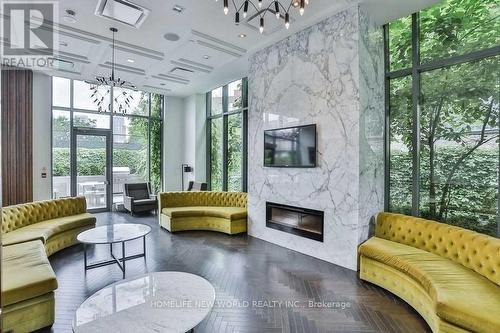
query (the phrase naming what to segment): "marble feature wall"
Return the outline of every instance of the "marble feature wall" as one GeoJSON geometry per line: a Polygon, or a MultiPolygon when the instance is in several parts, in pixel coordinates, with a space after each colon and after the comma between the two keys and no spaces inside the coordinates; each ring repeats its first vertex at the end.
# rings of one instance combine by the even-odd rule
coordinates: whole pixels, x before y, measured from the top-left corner
{"type": "Polygon", "coordinates": [[[382,28],[378,25],[361,6],[358,11],[359,21],[360,39],[358,44],[360,64],[359,75],[360,120],[359,129],[360,150],[359,171],[359,201],[361,205],[359,206],[358,243],[362,242],[368,238],[370,233],[368,221],[378,212],[383,210],[384,194],[384,141],[383,143],[385,106],[384,95],[384,69],[383,36],[382,28]]]}
{"type": "Polygon", "coordinates": [[[249,190],[249,234],[276,244],[355,270],[357,263],[356,249],[358,244],[368,236],[370,218],[383,208],[383,117],[384,111],[383,96],[383,57],[382,32],[358,6],[353,6],[330,18],[256,53],[250,58],[249,79],[249,190]],[[305,124],[317,124],[317,157],[318,167],[305,169],[263,167],[263,130],[305,124]],[[267,228],[265,224],[265,201],[274,202],[325,211],[324,243],[267,228]]]}

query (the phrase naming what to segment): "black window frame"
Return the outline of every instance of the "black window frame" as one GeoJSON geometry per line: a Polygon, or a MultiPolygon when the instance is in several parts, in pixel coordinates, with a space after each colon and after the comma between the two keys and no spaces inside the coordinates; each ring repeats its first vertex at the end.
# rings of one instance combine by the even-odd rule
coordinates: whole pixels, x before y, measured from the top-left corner
{"type": "Polygon", "coordinates": [[[212,190],[211,183],[211,170],[212,134],[211,125],[213,120],[222,118],[223,125],[222,134],[223,132],[222,145],[222,191],[228,191],[228,116],[241,114],[242,118],[242,185],[241,192],[247,192],[248,184],[248,108],[248,80],[246,77],[241,79],[242,83],[242,107],[235,110],[229,111],[228,90],[228,85],[239,80],[234,80],[222,86],[222,110],[221,113],[212,115],[212,91],[206,92],[206,117],[207,121],[206,126],[206,179],[209,190],[212,190]]]}
{"type": "MultiPolygon", "coordinates": [[[[151,146],[152,138],[151,131],[152,127],[151,125],[152,121],[160,121],[160,176],[161,182],[159,192],[163,190],[164,186],[164,168],[163,137],[164,119],[166,103],[165,102],[166,98],[163,94],[147,92],[148,96],[148,110],[147,115],[125,114],[115,113],[113,109],[113,103],[111,103],[111,111],[100,112],[95,110],[82,109],[74,107],[74,82],[79,80],[58,76],[51,76],[51,91],[53,88],[53,77],[59,77],[70,81],[69,90],[69,107],[55,106],[53,103],[53,96],[51,96],[51,157],[50,170],[51,180],[50,184],[51,192],[51,197],[54,198],[53,161],[54,158],[53,153],[54,146],[53,137],[53,111],[64,111],[69,115],[70,125],[70,141],[75,129],[73,122],[74,118],[74,112],[93,115],[105,115],[110,117],[109,128],[104,130],[111,132],[111,144],[109,162],[113,166],[113,154],[114,144],[113,122],[115,116],[122,116],[128,118],[138,118],[148,120],[148,148],[147,152],[148,158],[148,182],[151,182],[151,146]],[[161,107],[159,115],[153,115],[152,110],[152,94],[156,94],[161,96],[161,107]]],[[[77,167],[70,161],[70,176],[77,167]]],[[[110,100],[113,101],[113,88],[110,91],[110,100]]],[[[70,157],[75,147],[70,145],[70,157]]],[[[111,189],[113,184],[113,178],[111,173],[110,183],[111,189]]],[[[111,201],[114,194],[111,190],[111,201]]],[[[74,189],[69,193],[73,196],[74,189]]]]}
{"type": "MultiPolygon", "coordinates": [[[[419,12],[411,14],[411,33],[412,57],[411,66],[406,68],[390,71],[390,46],[389,23],[383,26],[384,38],[385,105],[384,136],[384,211],[390,211],[390,112],[390,80],[400,78],[411,76],[412,104],[412,198],[411,216],[420,216],[420,188],[421,184],[420,151],[420,115],[421,93],[420,78],[422,73],[484,59],[500,55],[500,45],[475,51],[443,58],[439,58],[426,62],[421,62],[420,53],[420,43],[421,39],[420,26],[420,17],[419,12]]],[[[500,237],[500,179],[497,186],[497,237],[500,237]]]]}

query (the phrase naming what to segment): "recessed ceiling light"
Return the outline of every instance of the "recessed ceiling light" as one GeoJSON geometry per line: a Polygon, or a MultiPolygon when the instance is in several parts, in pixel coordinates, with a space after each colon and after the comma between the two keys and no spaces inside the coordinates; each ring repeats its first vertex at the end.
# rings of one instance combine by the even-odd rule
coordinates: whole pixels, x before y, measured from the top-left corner
{"type": "Polygon", "coordinates": [[[207,60],[208,59],[211,57],[208,55],[204,55],[203,58],[207,60]]]}
{"type": "Polygon", "coordinates": [[[184,12],[185,8],[181,6],[176,4],[172,9],[174,11],[179,14],[182,14],[184,12]]]}
{"type": "Polygon", "coordinates": [[[180,39],[179,35],[178,35],[174,33],[166,33],[164,36],[165,39],[169,41],[178,41],[180,39]]]}
{"type": "Polygon", "coordinates": [[[245,38],[247,35],[243,33],[241,33],[237,36],[240,38],[245,38]]]}
{"type": "Polygon", "coordinates": [[[135,61],[134,59],[127,59],[127,62],[132,63],[136,62],[135,61]]]}

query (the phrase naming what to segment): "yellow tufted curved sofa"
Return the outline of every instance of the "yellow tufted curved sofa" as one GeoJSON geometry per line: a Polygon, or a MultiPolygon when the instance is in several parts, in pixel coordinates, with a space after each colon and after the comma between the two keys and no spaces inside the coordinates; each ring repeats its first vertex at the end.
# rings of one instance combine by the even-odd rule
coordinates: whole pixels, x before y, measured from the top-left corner
{"type": "Polygon", "coordinates": [[[394,293],[411,305],[426,320],[433,332],[482,332],[495,333],[500,332],[500,239],[481,234],[465,229],[419,218],[391,213],[381,213],[377,216],[375,235],[359,247],[359,262],[360,278],[380,286],[394,293]]]}
{"type": "Polygon", "coordinates": [[[247,194],[242,192],[221,192],[202,191],[198,192],[164,192],[159,194],[159,225],[171,232],[191,230],[202,230],[217,231],[229,234],[234,234],[246,232],[247,228],[247,194]]]}
{"type": "Polygon", "coordinates": [[[77,197],[35,202],[5,207],[2,210],[2,283],[1,287],[2,307],[2,329],[6,332],[29,332],[52,325],[54,321],[54,291],[57,287],[56,277],[48,260],[48,256],[62,249],[77,243],[76,237],[80,232],[94,227],[97,219],[86,211],[86,202],[84,197],[77,197]]]}

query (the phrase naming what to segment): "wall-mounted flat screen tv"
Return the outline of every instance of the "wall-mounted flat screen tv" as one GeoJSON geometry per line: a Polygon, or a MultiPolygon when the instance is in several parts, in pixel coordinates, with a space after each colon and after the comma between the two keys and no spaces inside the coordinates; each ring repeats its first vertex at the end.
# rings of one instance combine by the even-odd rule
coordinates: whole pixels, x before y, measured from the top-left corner
{"type": "Polygon", "coordinates": [[[311,168],[316,167],[316,124],[309,125],[269,130],[264,131],[264,166],[269,167],[311,168]]]}

